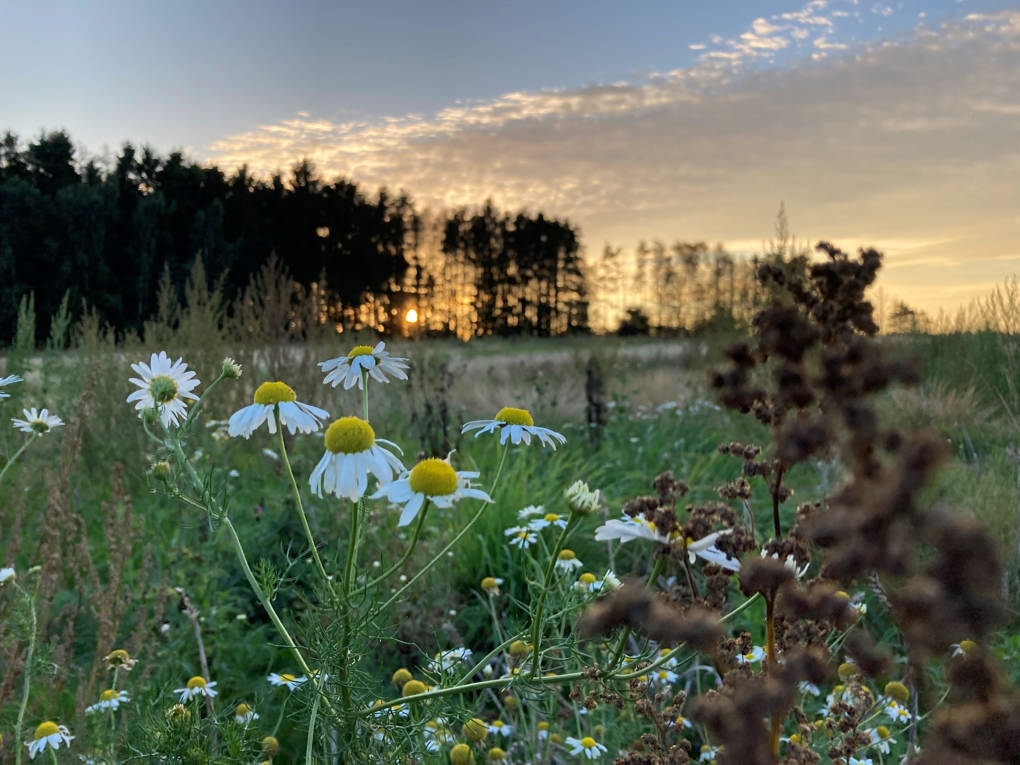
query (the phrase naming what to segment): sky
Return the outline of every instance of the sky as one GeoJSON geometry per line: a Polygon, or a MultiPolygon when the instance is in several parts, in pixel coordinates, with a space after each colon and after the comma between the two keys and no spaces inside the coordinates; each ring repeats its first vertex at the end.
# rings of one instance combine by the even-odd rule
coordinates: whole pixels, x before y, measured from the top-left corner
{"type": "Polygon", "coordinates": [[[735,253],[761,252],[782,202],[798,242],[832,241],[849,250],[873,246],[887,255],[881,281],[884,293],[931,313],[956,310],[1020,271],[1020,4],[993,0],[656,0],[651,2],[523,0],[517,2],[385,0],[379,2],[78,0],[74,2],[0,0],[0,130],[11,130],[27,141],[54,129],[67,129],[83,157],[114,155],[125,140],[160,151],[183,150],[192,160],[270,174],[310,158],[327,180],[343,175],[372,193],[381,186],[407,192],[419,207],[439,208],[484,202],[565,218],[579,226],[588,257],[596,258],[607,243],[632,251],[641,239],[719,242],[735,253]]]}

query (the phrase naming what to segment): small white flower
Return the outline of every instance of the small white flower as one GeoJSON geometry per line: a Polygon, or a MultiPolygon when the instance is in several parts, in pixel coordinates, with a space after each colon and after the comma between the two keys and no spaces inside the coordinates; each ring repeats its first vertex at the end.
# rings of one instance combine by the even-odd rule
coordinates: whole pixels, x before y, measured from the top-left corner
{"type": "Polygon", "coordinates": [[[506,536],[511,537],[508,544],[512,546],[516,546],[522,549],[526,549],[536,542],[538,537],[531,529],[526,526],[516,526],[508,528],[504,532],[506,536]]]}
{"type": "Polygon", "coordinates": [[[895,739],[891,737],[889,730],[883,726],[879,726],[874,729],[868,729],[864,731],[870,736],[872,745],[880,752],[884,754],[889,754],[890,750],[890,744],[896,743],[895,739]]]}
{"type": "Polygon", "coordinates": [[[590,490],[586,482],[579,480],[576,481],[564,491],[564,496],[571,511],[583,515],[589,515],[595,512],[599,508],[600,500],[600,492],[597,490],[590,490]]]}
{"type": "Polygon", "coordinates": [[[25,419],[20,419],[12,418],[12,422],[15,428],[25,433],[42,435],[55,427],[64,426],[63,422],[59,417],[49,414],[47,409],[43,408],[40,412],[34,407],[30,409],[24,409],[23,412],[25,419]]]}
{"type": "Polygon", "coordinates": [[[719,747],[707,745],[703,745],[700,751],[699,762],[715,762],[716,757],[721,748],[719,747]]]}
{"type": "Polygon", "coordinates": [[[888,699],[883,706],[883,710],[893,721],[905,723],[912,719],[912,715],[906,706],[894,699],[888,699]]]}
{"type": "Polygon", "coordinates": [[[477,430],[476,437],[484,433],[500,431],[500,444],[504,445],[508,438],[515,446],[523,441],[526,445],[530,444],[533,435],[543,444],[556,449],[557,443],[562,444],[566,442],[566,438],[561,434],[547,428],[535,426],[533,419],[528,410],[506,407],[499,411],[493,419],[485,420],[478,420],[467,422],[462,428],[462,433],[466,433],[472,430],[477,430]]]}
{"type": "Polygon", "coordinates": [[[465,647],[459,647],[437,653],[434,658],[429,664],[430,671],[434,673],[444,673],[452,671],[460,664],[471,660],[472,656],[471,650],[465,647]]]}
{"type": "Polygon", "coordinates": [[[729,529],[711,533],[702,539],[687,542],[687,549],[689,562],[693,563],[696,557],[700,557],[709,562],[731,571],[738,571],[740,567],[740,561],[717,548],[715,544],[719,537],[731,533],[729,529]]]}
{"type": "Polygon", "coordinates": [[[565,740],[565,745],[569,748],[571,755],[582,755],[588,759],[596,759],[600,758],[602,754],[607,752],[607,748],[603,745],[597,742],[591,737],[585,737],[580,739],[568,736],[565,740]]]}
{"type": "Polygon", "coordinates": [[[208,698],[215,697],[219,693],[215,689],[216,682],[208,682],[203,678],[199,676],[195,676],[188,680],[185,688],[179,689],[175,689],[174,692],[180,694],[179,700],[181,703],[200,696],[204,696],[208,698]]]}
{"type": "Polygon", "coordinates": [[[566,528],[567,524],[567,518],[557,513],[546,513],[541,517],[532,519],[527,525],[532,531],[538,531],[551,526],[555,526],[559,528],[566,528]]]}
{"type": "Polygon", "coordinates": [[[361,389],[363,385],[363,372],[375,380],[384,383],[389,381],[387,375],[403,380],[408,379],[404,370],[408,368],[407,359],[392,357],[385,349],[385,343],[381,340],[374,348],[369,346],[357,346],[346,355],[318,363],[323,372],[327,373],[323,382],[335,388],[343,382],[344,389],[349,389],[356,385],[361,389]]]}
{"type": "Polygon", "coordinates": [[[513,732],[513,726],[498,719],[488,723],[488,732],[494,735],[501,735],[505,738],[509,738],[513,732]]]}
{"type": "Polygon", "coordinates": [[[368,422],[356,417],[343,417],[333,422],[327,429],[324,438],[326,451],[312,472],[309,481],[312,493],[321,498],[323,490],[338,497],[357,501],[366,493],[369,473],[374,474],[381,485],[387,484],[397,475],[403,473],[406,469],[398,457],[378,444],[385,444],[400,452],[399,447],[391,442],[375,438],[374,431],[368,422]]]}
{"type": "MultiPolygon", "coordinates": [[[[0,389],[10,384],[23,381],[21,377],[17,375],[9,375],[3,378],[0,378],[0,389]]],[[[7,398],[11,395],[0,390],[0,399],[7,398]]]]}
{"type": "Polygon", "coordinates": [[[673,685],[680,677],[674,672],[665,668],[660,668],[652,673],[649,678],[652,682],[658,685],[673,685]]]}
{"type": "Polygon", "coordinates": [[[129,379],[140,389],[127,396],[127,403],[135,402],[135,408],[140,414],[148,409],[157,408],[161,420],[166,427],[177,425],[186,415],[186,403],[184,399],[197,400],[198,396],[191,392],[201,383],[180,357],[172,363],[164,350],[158,354],[152,353],[149,364],[139,362],[131,365],[133,370],[141,377],[129,379]]]}
{"type": "Polygon", "coordinates": [[[56,724],[51,721],[45,721],[36,728],[33,741],[26,742],[29,752],[30,759],[34,759],[35,755],[49,747],[55,750],[59,749],[62,743],[69,747],[73,737],[66,726],[56,724]]]}
{"type": "Polygon", "coordinates": [[[468,498],[478,499],[484,502],[493,502],[486,492],[471,486],[471,479],[478,477],[479,473],[470,471],[455,471],[449,461],[449,454],[447,459],[429,458],[418,463],[411,471],[400,478],[382,486],[372,495],[373,499],[385,496],[391,503],[403,506],[397,526],[406,526],[416,517],[427,499],[440,508],[451,508],[457,500],[468,498]]]}
{"type": "Polygon", "coordinates": [[[576,556],[573,550],[565,548],[559,551],[555,565],[555,569],[561,572],[567,573],[571,573],[583,567],[582,563],[576,556]]]}
{"type": "Polygon", "coordinates": [[[130,702],[130,698],[126,692],[113,689],[109,689],[102,692],[98,703],[86,708],[86,713],[90,713],[98,711],[113,710],[118,709],[120,704],[130,702]]]}
{"type": "Polygon", "coordinates": [[[270,683],[275,686],[283,686],[287,687],[289,691],[294,691],[308,680],[303,676],[299,677],[289,674],[285,674],[271,673],[267,678],[270,683]]]}
{"type": "Polygon", "coordinates": [[[859,759],[852,756],[848,760],[848,765],[873,765],[873,762],[871,758],[859,759]]]}
{"type": "MultiPolygon", "coordinates": [[[[796,559],[792,554],[786,556],[784,565],[794,573],[796,579],[801,579],[809,567],[810,562],[806,563],[802,566],[798,566],[796,559]]],[[[763,546],[761,553],[761,557],[770,557],[779,561],[779,553],[773,553],[769,554],[763,546]]]]}
{"type": "Polygon", "coordinates": [[[0,569],[0,584],[4,583],[9,579],[13,580],[15,577],[15,569],[12,567],[5,567],[0,569]]]}
{"type": "Polygon", "coordinates": [[[317,407],[297,401],[296,393],[285,382],[264,382],[255,392],[252,404],[242,408],[233,414],[228,421],[228,434],[233,437],[242,436],[247,439],[265,422],[271,435],[276,433],[275,412],[278,408],[281,425],[285,425],[292,435],[297,432],[309,433],[320,429],[322,420],[330,416],[328,412],[317,407]]]}
{"type": "Polygon", "coordinates": [[[766,655],[765,650],[758,646],[753,646],[751,650],[748,653],[739,655],[736,658],[738,664],[746,664],[758,662],[764,659],[766,655]]]}
{"type": "Polygon", "coordinates": [[[595,541],[602,541],[618,540],[622,543],[637,539],[645,539],[665,544],[669,543],[669,539],[658,533],[653,524],[641,517],[633,517],[625,516],[621,519],[612,519],[595,529],[595,541]]]}
{"type": "Polygon", "coordinates": [[[246,725],[254,720],[259,719],[259,715],[247,704],[241,703],[235,707],[235,711],[234,720],[240,725],[246,725]]]}

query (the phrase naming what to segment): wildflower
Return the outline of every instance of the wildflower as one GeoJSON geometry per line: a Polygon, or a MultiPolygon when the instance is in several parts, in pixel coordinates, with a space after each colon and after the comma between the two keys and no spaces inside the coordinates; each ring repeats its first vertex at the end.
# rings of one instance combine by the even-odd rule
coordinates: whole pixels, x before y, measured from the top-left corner
{"type": "Polygon", "coordinates": [[[405,668],[400,668],[394,672],[391,677],[391,683],[398,689],[402,688],[404,684],[413,679],[413,676],[410,671],[405,668]]]}
{"type": "Polygon", "coordinates": [[[450,761],[451,765],[471,765],[474,761],[473,752],[467,744],[463,743],[458,743],[450,750],[450,761]]]}
{"type": "Polygon", "coordinates": [[[381,486],[393,480],[394,475],[406,471],[398,457],[378,444],[385,444],[400,451],[399,447],[391,442],[375,438],[374,431],[368,422],[357,417],[341,417],[327,428],[324,438],[326,451],[312,472],[309,480],[312,493],[321,498],[323,489],[338,497],[357,501],[365,494],[369,472],[375,474],[381,486]]]}
{"type": "MultiPolygon", "coordinates": [[[[801,579],[809,567],[810,562],[806,563],[801,566],[798,566],[796,559],[791,553],[785,557],[784,565],[794,573],[796,579],[801,579]]],[[[779,553],[767,553],[766,548],[762,547],[761,554],[762,557],[770,557],[779,561],[779,553]]]]}
{"type": "Polygon", "coordinates": [[[848,761],[848,765],[873,765],[873,762],[871,758],[860,759],[851,756],[848,761]]]}
{"type": "Polygon", "coordinates": [[[259,718],[259,716],[247,703],[239,703],[235,708],[234,720],[240,725],[246,725],[252,721],[259,718]]]}
{"type": "Polygon", "coordinates": [[[675,719],[670,721],[669,727],[689,728],[693,727],[691,723],[688,719],[681,715],[678,715],[675,719]]]}
{"type": "Polygon", "coordinates": [[[51,721],[46,721],[38,725],[34,733],[34,741],[26,742],[29,752],[30,759],[34,759],[35,755],[49,747],[55,750],[60,748],[61,743],[70,746],[70,741],[74,738],[66,726],[57,724],[51,721]]]}
{"type": "Polygon", "coordinates": [[[0,584],[4,583],[8,580],[13,580],[16,575],[14,567],[5,567],[0,569],[0,584]]]}
{"type": "Polygon", "coordinates": [[[889,754],[890,750],[890,745],[897,742],[892,738],[889,729],[882,725],[880,725],[873,729],[864,731],[871,737],[871,743],[880,752],[884,754],[889,754]]]}
{"type": "Polygon", "coordinates": [[[496,747],[492,747],[487,754],[488,761],[493,762],[502,761],[506,759],[506,752],[502,748],[496,747]]]}
{"type": "Polygon", "coordinates": [[[970,654],[978,649],[977,643],[971,640],[963,640],[959,643],[953,643],[951,646],[953,650],[951,656],[956,657],[964,656],[970,654]]]}
{"type": "Polygon", "coordinates": [[[120,704],[131,701],[126,692],[113,689],[109,689],[102,692],[98,703],[86,708],[86,713],[108,710],[116,710],[120,704]]]}
{"type": "Polygon", "coordinates": [[[470,661],[472,657],[472,651],[465,647],[460,647],[437,653],[431,662],[429,667],[432,672],[449,672],[455,669],[458,664],[470,661]]]}
{"type": "Polygon", "coordinates": [[[118,669],[127,672],[131,670],[137,662],[137,659],[132,659],[126,650],[122,649],[115,649],[108,654],[104,658],[105,665],[108,670],[118,669]]]}
{"type": "Polygon", "coordinates": [[[191,715],[190,711],[178,702],[168,709],[165,714],[166,720],[171,724],[176,725],[180,725],[190,721],[191,715]]]}
{"type": "Polygon", "coordinates": [[[491,420],[477,420],[466,423],[462,428],[462,433],[466,433],[472,430],[478,430],[475,437],[485,433],[500,431],[500,445],[506,444],[508,437],[512,444],[517,445],[522,441],[527,445],[531,443],[531,437],[535,436],[542,444],[556,448],[557,443],[562,444],[566,442],[566,438],[561,434],[546,428],[535,426],[534,421],[529,411],[510,407],[503,407],[491,420]]]}
{"type": "Polygon", "coordinates": [[[228,432],[231,437],[242,436],[248,439],[257,428],[265,422],[271,434],[276,434],[276,429],[274,411],[278,410],[281,424],[286,426],[292,435],[298,431],[308,433],[318,430],[322,421],[329,416],[328,412],[308,404],[298,402],[295,391],[284,382],[264,382],[255,391],[252,404],[242,408],[233,414],[228,421],[228,432]]]}
{"type": "MultiPolygon", "coordinates": [[[[0,379],[0,389],[10,384],[23,381],[23,378],[17,375],[10,375],[0,379]]],[[[11,395],[0,390],[0,399],[7,398],[11,395]]]]}
{"type": "Polygon", "coordinates": [[[689,562],[693,563],[698,556],[709,562],[731,571],[737,571],[740,567],[740,561],[715,547],[715,543],[719,537],[730,533],[729,529],[710,533],[701,539],[687,542],[687,549],[689,562]]]}
{"type": "Polygon", "coordinates": [[[646,539],[666,544],[670,542],[669,538],[660,534],[652,523],[641,517],[632,518],[626,515],[623,519],[611,519],[595,530],[595,541],[602,541],[618,540],[623,543],[635,539],[646,539]]]}
{"type": "Polygon", "coordinates": [[[583,573],[574,585],[574,588],[586,593],[598,593],[607,590],[614,590],[620,588],[621,582],[610,569],[600,581],[594,574],[587,572],[583,573]]]}
{"type": "Polygon", "coordinates": [[[430,720],[425,725],[424,729],[425,745],[427,750],[431,752],[436,752],[440,750],[444,744],[452,743],[454,739],[452,731],[439,720],[430,720]]]}
{"type": "Polygon", "coordinates": [[[572,737],[567,737],[565,743],[572,755],[582,755],[588,759],[598,759],[603,753],[607,752],[607,748],[590,737],[586,737],[579,739],[572,737]]]}
{"type": "Polygon", "coordinates": [[[413,679],[406,682],[403,686],[401,692],[401,696],[412,696],[426,693],[428,689],[426,684],[419,680],[413,679]]]}
{"type": "Polygon", "coordinates": [[[384,383],[389,381],[387,375],[403,380],[408,379],[404,370],[408,368],[407,359],[392,357],[385,349],[385,343],[381,340],[374,348],[366,345],[355,346],[346,356],[342,356],[319,363],[321,370],[327,373],[323,382],[335,388],[342,382],[345,390],[351,388],[356,384],[361,390],[363,387],[363,377],[366,373],[376,381],[384,383]]]}
{"type": "Polygon", "coordinates": [[[564,496],[571,511],[580,515],[589,515],[597,510],[599,506],[600,494],[598,490],[591,491],[585,482],[578,480],[564,491],[564,496]]]}
{"type": "Polygon", "coordinates": [[[295,690],[308,680],[305,676],[297,677],[291,674],[286,674],[271,673],[267,678],[270,683],[275,686],[286,686],[290,692],[295,690]]]}
{"type": "Polygon", "coordinates": [[[488,733],[488,726],[485,721],[479,718],[472,718],[463,724],[462,729],[463,736],[469,741],[474,742],[484,741],[488,733]]]}
{"type": "Polygon", "coordinates": [[[12,422],[16,429],[26,433],[42,435],[50,431],[52,428],[64,425],[63,421],[57,416],[49,414],[47,409],[43,408],[40,412],[34,407],[30,409],[23,409],[24,419],[20,419],[12,418],[12,422]]]}
{"type": "Polygon", "coordinates": [[[504,532],[506,536],[511,537],[508,544],[512,546],[516,546],[522,549],[526,549],[537,541],[537,536],[531,529],[526,526],[516,526],[508,528],[504,532]]]}
{"type": "Polygon", "coordinates": [[[707,762],[714,763],[717,755],[721,748],[708,745],[703,745],[700,751],[699,762],[707,762]]]}
{"type": "Polygon", "coordinates": [[[494,735],[501,735],[506,738],[509,738],[513,732],[513,726],[497,719],[488,724],[488,732],[494,735]]]}
{"type": "Polygon", "coordinates": [[[490,597],[494,597],[500,594],[499,586],[503,583],[503,579],[489,576],[491,577],[484,577],[481,581],[480,586],[490,597]]]}
{"type": "Polygon", "coordinates": [[[548,721],[540,721],[536,727],[538,740],[542,741],[546,740],[549,736],[549,729],[550,727],[548,721]]]}
{"type": "Polygon", "coordinates": [[[908,722],[912,719],[912,715],[905,705],[893,698],[889,698],[883,705],[883,711],[895,722],[900,722],[904,723],[908,722]]]}
{"type": "Polygon", "coordinates": [[[736,658],[738,664],[746,664],[758,662],[765,658],[765,650],[758,646],[753,646],[751,650],[747,653],[739,655],[736,658]]]}
{"type": "Polygon", "coordinates": [[[671,670],[664,668],[659,668],[651,677],[652,681],[660,685],[671,685],[677,681],[679,677],[676,673],[671,670]]]}
{"type": "Polygon", "coordinates": [[[279,752],[280,748],[279,742],[274,736],[267,736],[262,739],[261,744],[263,754],[271,758],[276,756],[279,752]]]}
{"type": "Polygon", "coordinates": [[[576,556],[573,550],[565,548],[559,552],[555,566],[557,570],[568,573],[582,567],[582,562],[576,556]]]}
{"type": "Polygon", "coordinates": [[[372,495],[372,499],[384,496],[392,503],[404,505],[397,526],[406,526],[415,518],[428,498],[439,508],[450,508],[457,501],[464,498],[474,498],[486,502],[493,502],[486,492],[471,487],[471,479],[478,477],[479,473],[470,471],[455,471],[450,463],[449,454],[446,460],[431,458],[423,460],[401,478],[383,485],[372,495]]]}
{"type": "Polygon", "coordinates": [[[542,517],[533,519],[526,525],[532,530],[537,531],[551,526],[555,526],[559,528],[566,528],[567,524],[567,518],[557,513],[545,513],[542,517]]]}
{"type": "Polygon", "coordinates": [[[217,682],[208,682],[203,678],[199,676],[195,676],[188,680],[185,688],[179,689],[175,689],[173,693],[179,693],[181,703],[199,696],[204,696],[208,698],[215,697],[218,693],[214,688],[217,682]]]}
{"type": "Polygon", "coordinates": [[[225,379],[237,379],[242,375],[243,367],[232,358],[230,357],[224,357],[221,363],[221,373],[225,379]]]}
{"type": "Polygon", "coordinates": [[[152,353],[149,364],[142,362],[132,364],[132,368],[141,378],[131,378],[129,381],[140,388],[126,398],[127,403],[135,402],[135,409],[142,415],[145,410],[156,409],[164,426],[176,425],[186,415],[186,399],[197,400],[197,396],[191,392],[201,383],[179,357],[172,364],[165,351],[158,354],[152,353]]]}

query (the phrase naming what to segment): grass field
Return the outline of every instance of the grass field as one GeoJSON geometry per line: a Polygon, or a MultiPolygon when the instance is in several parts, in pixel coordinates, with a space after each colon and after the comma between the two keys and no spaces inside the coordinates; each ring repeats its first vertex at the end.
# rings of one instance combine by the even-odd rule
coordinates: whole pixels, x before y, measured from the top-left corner
{"type": "MultiPolygon", "coordinates": [[[[0,406],[12,418],[28,407],[49,407],[65,424],[35,438],[9,427],[0,437],[6,455],[33,441],[0,481],[0,564],[15,573],[0,589],[0,762],[24,760],[43,720],[66,726],[74,739],[53,753],[62,763],[83,754],[98,762],[327,762],[356,740],[364,761],[443,762],[505,757],[511,762],[566,762],[597,755],[606,762],[636,746],[650,756],[711,755],[714,740],[702,723],[690,724],[680,691],[693,698],[711,686],[712,663],[687,650],[669,659],[669,689],[627,674],[630,663],[656,658],[659,645],[629,628],[610,633],[605,642],[578,640],[574,624],[595,595],[573,586],[581,574],[649,577],[675,589],[685,567],[655,555],[652,543],[596,542],[593,532],[634,498],[655,493],[652,479],[668,470],[691,487],[678,507],[719,503],[718,487],[740,478],[741,462],[716,450],[724,442],[756,443],[769,450],[770,432],[753,419],[719,407],[707,382],[732,337],[665,341],[595,337],[544,340],[407,341],[386,346],[391,355],[410,359],[410,380],[368,384],[367,405],[375,435],[401,447],[404,465],[452,451],[455,469],[477,471],[492,504],[469,500],[430,509],[425,523],[397,528],[398,513],[379,500],[357,503],[309,492],[308,478],[324,451],[321,432],[284,438],[301,500],[291,488],[279,441],[262,426],[248,439],[226,436],[226,422],[264,381],[284,380],[302,401],[339,416],[363,415],[361,392],[324,386],[317,363],[374,338],[330,338],[233,346],[214,332],[165,332],[156,344],[114,343],[96,325],[80,327],[70,347],[38,352],[15,343],[4,372],[23,376],[0,406]],[[184,464],[149,437],[129,403],[131,365],[162,349],[186,362],[206,387],[229,355],[245,369],[240,379],[220,382],[179,442],[184,464]],[[493,417],[503,406],[528,409],[536,422],[567,437],[555,451],[534,443],[502,450],[493,435],[461,435],[464,422],[493,417]],[[404,704],[400,712],[343,714],[402,694],[391,678],[402,667],[429,686],[471,688],[404,704]],[[571,518],[566,539],[553,524],[526,551],[510,545],[506,530],[524,524],[518,513],[531,505],[571,518]],[[234,529],[257,581],[310,666],[330,675],[315,695],[316,676],[303,673],[238,562],[234,529]],[[592,515],[572,514],[562,492],[579,479],[602,494],[592,515]],[[544,667],[575,680],[524,679],[536,637],[543,641],[544,667]],[[450,673],[428,665],[429,656],[469,648],[474,658],[450,673]],[[216,682],[217,695],[174,705],[192,677],[216,682]],[[461,724],[474,718],[505,723],[512,736],[491,728],[483,743],[461,724]],[[299,500],[330,581],[320,581],[298,510],[299,500]],[[138,662],[130,672],[107,669],[103,658],[122,647],[138,662]],[[106,690],[129,695],[119,709],[88,712],[106,690]],[[307,676],[306,686],[293,691],[266,681],[272,673],[307,676]],[[565,545],[583,565],[547,576],[565,545]],[[626,656],[605,681],[583,671],[626,656]],[[236,705],[250,705],[258,719],[235,723],[236,705]],[[484,576],[501,579],[498,597],[481,588],[484,576]],[[343,572],[355,548],[358,560],[349,589],[343,572]]],[[[979,520],[990,532],[1006,574],[987,588],[1002,593],[1012,614],[1017,601],[1016,337],[990,333],[881,338],[889,353],[919,358],[925,370],[917,387],[893,387],[874,402],[884,424],[934,430],[949,447],[950,458],[924,492],[925,504],[979,520]]],[[[863,625],[894,658],[886,674],[860,681],[875,698],[859,729],[891,731],[891,755],[877,743],[853,749],[861,760],[898,761],[913,734],[881,714],[882,685],[907,675],[903,637],[879,592],[863,583],[851,592],[863,625]]],[[[786,478],[794,496],[782,505],[782,527],[789,530],[798,504],[825,500],[845,478],[846,465],[833,453],[797,465],[786,478]]],[[[740,657],[766,642],[764,606],[731,583],[722,592],[730,607],[745,605],[724,628],[740,657]]],[[[940,657],[911,685],[920,734],[944,700],[950,657],[940,657]]],[[[988,643],[1017,681],[1020,645],[1008,621],[988,643]]],[[[752,482],[749,503],[759,531],[772,523],[772,500],[763,483],[752,482]]],[[[825,718],[825,698],[840,681],[834,673],[798,702],[806,715],[825,718]]],[[[836,665],[844,661],[839,630],[827,638],[836,665]]]]}

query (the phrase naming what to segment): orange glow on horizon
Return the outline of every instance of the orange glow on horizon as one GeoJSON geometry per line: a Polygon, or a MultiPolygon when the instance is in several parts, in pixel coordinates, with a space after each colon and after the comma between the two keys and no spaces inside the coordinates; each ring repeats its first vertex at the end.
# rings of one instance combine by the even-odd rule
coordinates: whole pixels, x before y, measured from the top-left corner
{"type": "Polygon", "coordinates": [[[418,314],[416,310],[412,308],[408,310],[404,317],[406,322],[412,324],[418,322],[418,314]]]}

